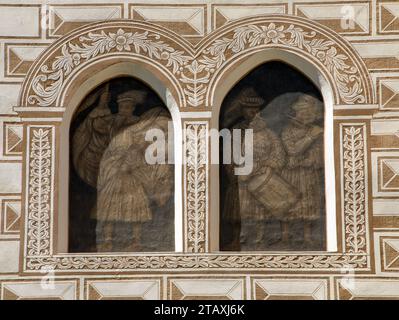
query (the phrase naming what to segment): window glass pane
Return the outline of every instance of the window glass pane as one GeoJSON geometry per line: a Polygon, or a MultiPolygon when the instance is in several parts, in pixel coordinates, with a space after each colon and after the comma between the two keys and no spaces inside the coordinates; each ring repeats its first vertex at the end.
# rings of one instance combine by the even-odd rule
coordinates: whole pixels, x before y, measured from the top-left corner
{"type": "MultiPolygon", "coordinates": [[[[325,250],[325,192],[324,169],[324,111],[322,98],[318,90],[303,74],[281,62],[271,62],[262,65],[253,70],[234,87],[224,100],[218,128],[230,130],[233,142],[233,156],[237,145],[246,163],[253,158],[253,166],[249,174],[237,175],[236,168],[241,166],[233,159],[231,164],[221,163],[220,168],[220,250],[245,251],[262,250],[325,250]],[[239,129],[241,141],[235,140],[234,129],[239,129]],[[244,140],[248,132],[252,132],[253,141],[244,140]]],[[[220,148],[221,160],[226,149],[221,138],[220,148]]]]}
{"type": "Polygon", "coordinates": [[[165,105],[148,86],[132,78],[116,78],[98,87],[85,98],[76,112],[70,128],[70,174],[69,197],[69,252],[129,252],[174,251],[174,166],[166,162],[168,158],[167,151],[168,125],[171,120],[171,116],[165,105]],[[159,141],[164,146],[157,151],[164,152],[163,163],[161,153],[158,163],[153,164],[154,158],[148,158],[146,152],[153,141],[146,141],[145,136],[151,129],[158,129],[166,138],[159,141]]]}

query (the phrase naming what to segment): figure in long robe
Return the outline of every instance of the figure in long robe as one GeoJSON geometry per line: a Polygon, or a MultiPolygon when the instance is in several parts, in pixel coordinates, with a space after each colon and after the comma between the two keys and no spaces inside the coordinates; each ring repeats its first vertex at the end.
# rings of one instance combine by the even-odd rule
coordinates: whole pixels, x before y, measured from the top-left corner
{"type": "Polygon", "coordinates": [[[289,123],[282,131],[282,141],[288,156],[286,165],[282,171],[282,176],[292,185],[296,188],[301,195],[300,201],[292,208],[287,213],[283,218],[284,221],[303,220],[304,224],[304,240],[305,244],[312,245],[312,233],[311,226],[313,221],[320,219],[322,213],[324,209],[324,159],[323,136],[323,128],[318,124],[322,116],[322,110],[320,102],[312,96],[305,94],[299,97],[292,107],[295,114],[289,123]]]}
{"type": "MultiPolygon", "coordinates": [[[[160,107],[153,108],[139,116],[133,115],[135,108],[144,102],[146,97],[146,91],[132,89],[117,96],[118,113],[112,114],[106,102],[100,105],[92,111],[77,130],[74,139],[74,153],[73,157],[75,168],[82,179],[97,190],[97,202],[91,213],[92,217],[97,220],[96,235],[97,251],[140,251],[142,223],[152,220],[154,208],[162,206],[169,200],[173,193],[173,166],[166,164],[147,164],[145,157],[145,151],[149,144],[145,139],[145,132],[150,129],[162,129],[167,139],[167,130],[170,117],[167,111],[160,107]]],[[[108,100],[99,98],[103,102],[108,100]]]]}
{"type": "MultiPolygon", "coordinates": [[[[222,216],[223,221],[232,221],[235,237],[230,246],[233,251],[239,247],[237,236],[240,232],[241,222],[250,221],[256,221],[256,226],[255,244],[261,244],[264,240],[264,224],[273,217],[277,218],[297,201],[297,193],[280,177],[281,169],[285,166],[286,155],[280,139],[269,127],[260,114],[264,101],[251,87],[243,89],[238,98],[244,119],[231,129],[241,129],[242,134],[248,129],[253,129],[253,171],[247,175],[234,176],[234,169],[235,164],[224,166],[228,180],[228,185],[225,197],[222,216]]],[[[243,149],[244,151],[244,139],[242,139],[243,149]]]]}

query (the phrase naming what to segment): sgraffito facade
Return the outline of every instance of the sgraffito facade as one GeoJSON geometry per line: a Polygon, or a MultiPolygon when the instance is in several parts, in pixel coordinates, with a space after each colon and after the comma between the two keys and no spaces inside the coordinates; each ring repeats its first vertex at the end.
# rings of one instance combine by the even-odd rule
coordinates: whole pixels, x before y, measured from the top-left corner
{"type": "Polygon", "coordinates": [[[0,299],[52,298],[59,299],[105,299],[110,298],[173,299],[213,297],[217,299],[370,299],[399,297],[399,42],[399,3],[395,1],[293,1],[181,1],[174,3],[158,1],[85,1],[33,1],[0,3],[0,151],[0,299]],[[291,65],[309,78],[322,93],[330,137],[325,144],[333,175],[327,173],[333,205],[327,212],[327,247],[325,251],[223,252],[219,250],[219,168],[210,162],[213,150],[210,129],[217,128],[223,99],[237,82],[257,66],[275,59],[291,65]],[[174,124],[175,148],[175,252],[149,253],[71,253],[67,251],[68,217],[69,128],[75,111],[84,97],[106,80],[122,76],[132,76],[145,82],[156,92],[169,110],[174,124]]]}

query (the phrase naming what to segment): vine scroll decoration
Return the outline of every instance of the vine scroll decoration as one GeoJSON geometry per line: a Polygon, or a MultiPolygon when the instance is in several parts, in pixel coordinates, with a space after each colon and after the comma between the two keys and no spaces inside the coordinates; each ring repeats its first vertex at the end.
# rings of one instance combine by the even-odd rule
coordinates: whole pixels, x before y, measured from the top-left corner
{"type": "Polygon", "coordinates": [[[185,172],[185,180],[187,185],[186,190],[187,190],[185,202],[186,218],[187,222],[185,227],[187,235],[186,244],[186,251],[196,253],[202,253],[206,251],[206,234],[205,236],[207,221],[207,176],[207,133],[208,129],[206,123],[186,123],[185,132],[186,139],[185,172]]]}
{"type": "Polygon", "coordinates": [[[335,42],[330,40],[317,37],[319,35],[314,31],[305,32],[301,27],[294,26],[293,24],[287,25],[282,24],[277,26],[274,22],[267,25],[251,25],[238,27],[231,38],[225,37],[221,39],[217,39],[211,46],[204,51],[204,56],[200,61],[205,67],[205,69],[213,71],[221,67],[227,60],[227,54],[232,59],[239,53],[251,48],[279,45],[291,48],[296,48],[305,51],[321,63],[326,68],[336,84],[342,101],[346,104],[365,103],[366,99],[363,90],[358,68],[356,66],[347,64],[348,56],[342,53],[338,53],[335,42]]]}
{"type": "Polygon", "coordinates": [[[367,249],[367,237],[366,209],[367,205],[366,200],[365,149],[364,124],[356,126],[343,126],[344,133],[342,146],[343,150],[343,164],[344,174],[343,178],[344,188],[344,213],[345,235],[345,251],[351,253],[365,253],[367,249]]]}
{"type": "Polygon", "coordinates": [[[27,265],[30,270],[41,270],[49,267],[53,270],[66,271],[80,271],[95,270],[99,271],[114,270],[141,270],[146,271],[150,270],[181,269],[191,270],[212,269],[244,269],[247,271],[250,269],[289,269],[293,270],[314,269],[333,269],[340,270],[343,268],[363,268],[367,263],[367,256],[363,255],[255,255],[209,255],[206,254],[202,255],[137,256],[69,256],[41,257],[29,259],[27,265]]]}
{"type": "Polygon", "coordinates": [[[27,252],[28,256],[45,256],[50,254],[50,238],[51,192],[52,158],[52,152],[51,148],[52,142],[52,128],[47,127],[45,128],[37,128],[31,130],[32,137],[29,158],[29,186],[28,199],[29,197],[28,213],[27,252]]]}
{"type": "Polygon", "coordinates": [[[56,52],[50,62],[43,64],[33,78],[26,105],[54,106],[63,89],[64,83],[74,70],[81,67],[91,60],[108,54],[123,53],[131,53],[144,56],[153,60],[157,68],[164,67],[180,84],[184,97],[183,106],[198,107],[208,103],[205,98],[212,78],[219,69],[229,62],[235,61],[238,56],[250,50],[260,50],[270,47],[293,48],[301,51],[324,67],[336,86],[339,94],[339,104],[357,104],[368,103],[365,91],[365,84],[355,61],[334,42],[321,33],[311,30],[305,31],[304,27],[288,23],[276,23],[272,22],[267,24],[252,24],[236,27],[226,36],[217,38],[199,52],[193,54],[187,50],[157,33],[148,31],[143,31],[133,27],[118,28],[106,27],[98,33],[92,32],[87,32],[64,43],[56,52]]]}
{"type": "Polygon", "coordinates": [[[173,74],[177,74],[182,70],[182,66],[186,64],[191,57],[184,55],[184,51],[176,50],[160,39],[160,35],[146,31],[142,32],[126,32],[120,28],[115,33],[102,31],[98,34],[90,32],[84,36],[80,36],[76,44],[74,40],[64,44],[61,48],[61,55],[55,57],[55,59],[50,68],[46,65],[41,66],[39,75],[34,78],[32,88],[35,94],[29,96],[28,101],[29,104],[37,104],[40,106],[50,106],[55,102],[60,92],[66,78],[70,75],[72,71],[86,62],[99,56],[111,53],[118,52],[122,53],[131,52],[144,55],[151,59],[162,61],[166,68],[170,68],[173,74]]]}

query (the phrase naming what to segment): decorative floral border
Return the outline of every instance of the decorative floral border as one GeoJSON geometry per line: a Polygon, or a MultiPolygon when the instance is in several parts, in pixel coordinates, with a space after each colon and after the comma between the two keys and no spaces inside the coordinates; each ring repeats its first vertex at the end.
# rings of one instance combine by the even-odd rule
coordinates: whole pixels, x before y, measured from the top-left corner
{"type": "Polygon", "coordinates": [[[166,43],[165,40],[161,40],[161,35],[155,33],[127,27],[125,30],[118,28],[116,32],[112,32],[114,28],[105,28],[97,33],[93,32],[89,32],[78,36],[62,45],[58,54],[54,59],[50,67],[47,64],[41,65],[39,74],[33,79],[32,86],[33,93],[29,95],[27,101],[29,105],[36,105],[44,107],[53,105],[56,101],[60,93],[65,81],[72,72],[91,60],[97,57],[113,53],[122,53],[131,52],[136,54],[145,56],[151,59],[159,61],[175,75],[179,73],[190,58],[183,50],[177,50],[166,43]]]}
{"type": "Polygon", "coordinates": [[[51,216],[53,196],[54,162],[54,158],[53,153],[54,149],[54,126],[48,126],[40,127],[32,126],[28,128],[28,140],[31,135],[27,158],[28,171],[27,202],[26,234],[25,239],[26,253],[27,257],[48,256],[52,254],[51,241],[51,216]]]}
{"type": "Polygon", "coordinates": [[[341,125],[341,140],[343,165],[343,183],[344,187],[343,202],[343,213],[345,233],[345,252],[352,253],[366,253],[368,245],[367,232],[368,227],[367,218],[367,174],[366,145],[365,124],[362,123],[358,124],[345,124],[341,125]]]}
{"type": "Polygon", "coordinates": [[[366,269],[368,258],[366,255],[344,255],[340,254],[334,255],[261,255],[222,254],[216,255],[204,254],[200,255],[194,254],[190,255],[141,255],[111,256],[65,255],[33,258],[29,258],[26,266],[29,271],[38,271],[50,268],[55,271],[116,271],[150,271],[197,270],[254,270],[276,270],[293,271],[304,270],[329,271],[346,269],[366,269]]]}
{"type": "MultiPolygon", "coordinates": [[[[360,76],[358,67],[353,64],[348,55],[340,49],[334,41],[315,31],[300,25],[295,25],[292,23],[277,23],[271,22],[267,24],[251,24],[235,28],[232,36],[228,37],[218,38],[207,48],[203,51],[203,55],[199,61],[201,64],[194,69],[196,77],[199,78],[198,73],[203,69],[209,73],[213,73],[223,65],[235,59],[241,54],[249,49],[273,47],[277,46],[298,49],[307,54],[324,66],[336,85],[339,93],[342,104],[361,104],[366,102],[365,90],[362,86],[362,80],[360,76]]],[[[200,79],[204,79],[209,78],[209,75],[200,77],[200,79]]]]}
{"type": "MultiPolygon", "coordinates": [[[[370,79],[361,59],[352,53],[350,47],[342,39],[339,43],[326,29],[314,28],[305,19],[283,16],[274,16],[270,18],[254,19],[221,28],[217,36],[211,35],[205,45],[195,49],[180,39],[173,40],[168,31],[161,32],[150,25],[144,28],[143,23],[128,21],[115,21],[96,24],[93,32],[85,27],[77,30],[63,42],[57,42],[47,50],[51,53],[47,58],[40,60],[33,65],[30,72],[23,85],[21,106],[60,106],[58,99],[62,95],[66,81],[75,70],[86,67],[91,62],[98,58],[113,54],[129,54],[143,56],[156,68],[166,70],[171,78],[175,79],[179,84],[183,99],[181,107],[208,107],[211,102],[206,99],[213,88],[210,84],[219,71],[242,55],[250,51],[276,47],[299,50],[302,54],[322,66],[334,83],[334,87],[337,92],[335,104],[372,104],[370,79]]],[[[174,39],[179,37],[173,33],[174,39]]]]}
{"type": "Polygon", "coordinates": [[[184,172],[185,194],[185,235],[185,251],[193,253],[205,253],[207,244],[206,237],[208,218],[208,206],[207,199],[208,181],[207,177],[208,173],[208,167],[207,163],[208,153],[208,147],[207,138],[208,126],[207,122],[185,122],[184,132],[185,138],[184,172]]]}

